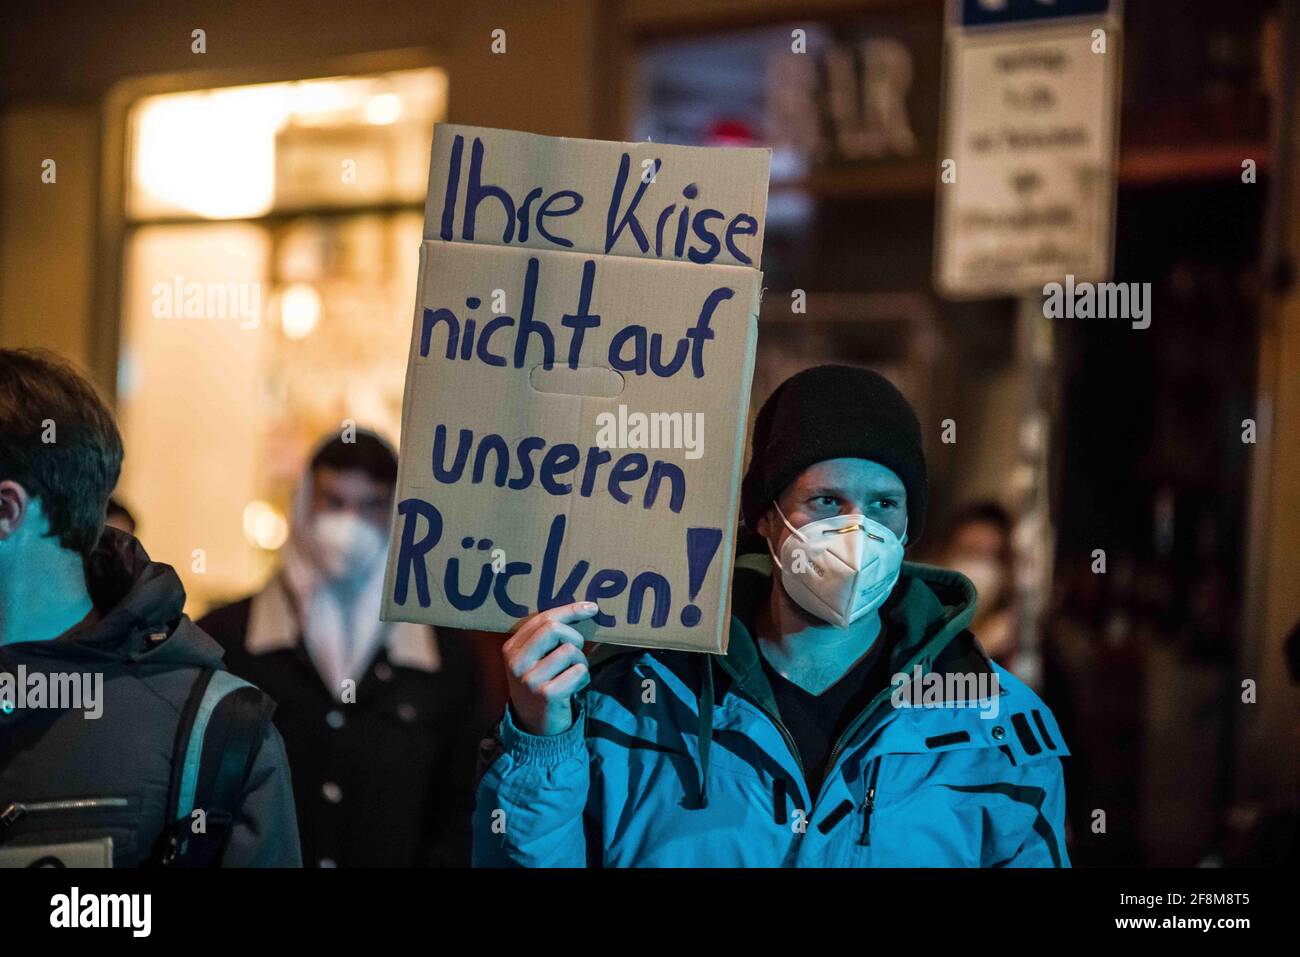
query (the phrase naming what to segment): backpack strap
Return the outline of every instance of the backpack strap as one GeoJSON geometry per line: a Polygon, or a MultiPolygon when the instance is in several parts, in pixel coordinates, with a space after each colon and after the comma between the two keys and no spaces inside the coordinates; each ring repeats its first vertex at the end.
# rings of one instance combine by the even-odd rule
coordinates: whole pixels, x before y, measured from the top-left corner
{"type": "Polygon", "coordinates": [[[226,672],[209,668],[201,671],[192,688],[177,729],[168,804],[169,825],[164,832],[157,863],[165,867],[217,867],[240,806],[246,782],[274,709],[274,702],[256,687],[226,672]],[[196,809],[204,813],[195,818],[196,809]]]}

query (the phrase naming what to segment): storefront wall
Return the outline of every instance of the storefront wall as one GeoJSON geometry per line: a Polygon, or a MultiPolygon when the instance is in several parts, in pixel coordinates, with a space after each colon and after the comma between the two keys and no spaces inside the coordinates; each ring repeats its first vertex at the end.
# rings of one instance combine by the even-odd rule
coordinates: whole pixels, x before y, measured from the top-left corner
{"type": "Polygon", "coordinates": [[[105,106],[115,85],[153,75],[199,73],[241,83],[339,71],[350,57],[388,50],[424,49],[450,74],[450,120],[571,136],[604,135],[615,112],[600,71],[609,63],[602,46],[608,15],[596,0],[547,0],[526,4],[499,2],[472,3],[400,0],[385,5],[382,15],[349,3],[277,2],[253,19],[241,7],[215,3],[134,5],[129,17],[103,3],[65,4],[65,18],[26,22],[17,14],[0,47],[6,68],[0,82],[0,175],[5,185],[0,252],[0,341],[7,345],[48,346],[89,368],[104,388],[112,390],[114,349],[103,347],[118,335],[114,306],[96,295],[95,249],[102,220],[95,212],[101,197],[105,106]],[[40,163],[45,157],[57,160],[57,182],[42,184],[40,163]],[[191,52],[194,29],[205,30],[206,53],[191,52]],[[493,30],[505,30],[506,53],[492,53],[493,30]]]}

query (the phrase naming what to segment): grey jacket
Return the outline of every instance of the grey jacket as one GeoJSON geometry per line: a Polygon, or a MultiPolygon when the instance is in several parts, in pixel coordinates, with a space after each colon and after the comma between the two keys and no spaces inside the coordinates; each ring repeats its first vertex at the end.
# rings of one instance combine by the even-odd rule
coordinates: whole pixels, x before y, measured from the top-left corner
{"type": "MultiPolygon", "coordinates": [[[[186,592],[172,567],[151,561],[135,538],[109,528],[86,565],[88,586],[97,611],[95,618],[52,640],[0,645],[0,673],[8,673],[11,690],[22,677],[29,700],[0,703],[0,847],[56,844],[112,837],[114,867],[141,866],[154,858],[167,823],[169,789],[178,725],[194,681],[204,667],[221,669],[222,648],[183,615],[186,592]],[[79,710],[37,706],[30,693],[43,682],[52,689],[57,681],[85,693],[79,710]]],[[[253,762],[222,860],[223,866],[301,866],[301,858],[289,768],[279,733],[269,725],[253,762]]]]}

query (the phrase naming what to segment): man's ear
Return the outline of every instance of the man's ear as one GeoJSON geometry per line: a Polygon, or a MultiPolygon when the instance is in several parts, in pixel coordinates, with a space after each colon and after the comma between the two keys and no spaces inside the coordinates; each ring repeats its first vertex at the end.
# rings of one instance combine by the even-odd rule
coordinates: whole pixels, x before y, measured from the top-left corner
{"type": "Polygon", "coordinates": [[[29,494],[23,486],[11,480],[2,480],[0,484],[0,540],[8,539],[15,535],[29,516],[32,505],[29,494]]]}
{"type": "Polygon", "coordinates": [[[774,553],[779,552],[785,536],[788,532],[784,528],[775,505],[769,505],[760,517],[757,523],[756,530],[765,542],[769,551],[774,553]]]}

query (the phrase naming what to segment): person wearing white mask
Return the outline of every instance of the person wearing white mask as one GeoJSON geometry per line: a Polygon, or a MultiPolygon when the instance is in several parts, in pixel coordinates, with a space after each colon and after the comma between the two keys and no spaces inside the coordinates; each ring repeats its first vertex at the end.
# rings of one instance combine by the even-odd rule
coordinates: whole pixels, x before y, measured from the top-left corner
{"type": "Polygon", "coordinates": [[[480,731],[480,678],[475,656],[461,633],[414,624],[381,622],[382,588],[397,467],[395,450],[376,434],[362,430],[326,439],[316,449],[296,491],[290,530],[279,571],[259,594],[212,612],[202,620],[206,629],[225,647],[227,667],[242,677],[256,676],[279,705],[274,718],[285,740],[292,772],[306,866],[467,864],[469,793],[480,731]]]}
{"type": "Polygon", "coordinates": [[[1012,519],[1000,505],[991,501],[977,501],[961,507],[951,520],[940,560],[943,566],[959,571],[974,583],[978,596],[978,607],[970,628],[978,636],[982,649],[995,661],[1014,671],[1017,648],[1017,609],[1015,598],[1013,531],[1012,519]]]}
{"type": "Polygon", "coordinates": [[[593,602],[576,602],[520,620],[503,648],[511,698],[483,762],[474,815],[474,863],[483,866],[1067,866],[1062,758],[1069,753],[1051,712],[1035,693],[986,656],[968,627],[975,609],[975,587],[958,572],[903,561],[904,550],[922,531],[929,489],[920,426],[907,400],[882,376],[861,368],[822,365],[790,377],[766,400],[755,421],[750,461],[741,487],[742,536],[734,573],[728,648],[723,655],[601,647],[588,658],[578,625],[598,612],[593,602]]]}

